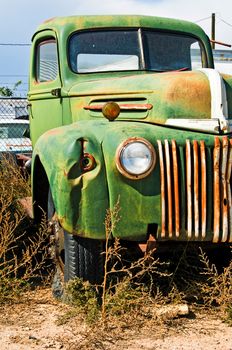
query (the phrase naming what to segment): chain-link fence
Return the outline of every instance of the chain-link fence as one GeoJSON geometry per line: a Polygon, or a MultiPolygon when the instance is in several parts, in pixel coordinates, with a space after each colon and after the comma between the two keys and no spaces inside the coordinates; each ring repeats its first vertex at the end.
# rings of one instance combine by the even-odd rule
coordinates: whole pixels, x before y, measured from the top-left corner
{"type": "Polygon", "coordinates": [[[16,159],[25,159],[31,156],[31,142],[29,138],[29,119],[27,107],[27,99],[23,98],[7,98],[3,97],[5,98],[0,98],[0,159],[2,154],[10,154],[16,159]]]}

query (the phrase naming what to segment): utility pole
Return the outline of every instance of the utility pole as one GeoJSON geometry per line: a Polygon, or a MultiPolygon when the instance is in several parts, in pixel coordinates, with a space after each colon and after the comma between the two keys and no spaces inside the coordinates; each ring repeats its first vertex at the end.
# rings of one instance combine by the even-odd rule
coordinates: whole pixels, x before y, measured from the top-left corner
{"type": "Polygon", "coordinates": [[[212,13],[211,22],[211,36],[212,44],[211,42],[212,46],[212,49],[215,49],[215,41],[214,43],[215,39],[215,13],[212,13]]]}

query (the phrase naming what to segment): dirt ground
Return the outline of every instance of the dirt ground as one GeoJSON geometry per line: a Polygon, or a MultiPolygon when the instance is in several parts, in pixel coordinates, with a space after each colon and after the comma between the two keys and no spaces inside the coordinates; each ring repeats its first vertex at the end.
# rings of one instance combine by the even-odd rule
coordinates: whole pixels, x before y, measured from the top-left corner
{"type": "Polygon", "coordinates": [[[0,307],[1,314],[0,325],[0,350],[16,350],[63,349],[67,350],[84,349],[88,349],[117,350],[115,349],[144,350],[209,350],[213,349],[222,350],[232,350],[232,328],[222,322],[215,314],[197,313],[192,313],[187,317],[183,317],[173,322],[166,326],[163,332],[160,333],[157,326],[157,332],[148,329],[140,332],[126,332],[116,339],[109,336],[105,338],[98,339],[98,333],[93,337],[89,328],[75,318],[69,317],[74,310],[68,306],[55,301],[52,297],[49,289],[42,289],[28,294],[22,303],[14,303],[0,307]],[[61,319],[66,320],[62,325],[61,319]]]}

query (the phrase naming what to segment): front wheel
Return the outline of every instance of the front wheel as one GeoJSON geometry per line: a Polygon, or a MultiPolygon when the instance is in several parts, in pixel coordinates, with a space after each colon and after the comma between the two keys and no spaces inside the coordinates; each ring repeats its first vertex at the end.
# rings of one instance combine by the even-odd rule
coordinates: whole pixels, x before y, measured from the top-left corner
{"type": "Polygon", "coordinates": [[[57,297],[61,297],[63,293],[63,281],[66,282],[77,277],[81,278],[86,281],[88,281],[92,284],[101,284],[103,279],[104,261],[104,241],[86,238],[73,235],[63,230],[59,224],[55,211],[54,203],[52,198],[51,191],[49,191],[48,200],[48,217],[52,230],[52,234],[54,242],[54,255],[56,266],[56,271],[53,282],[53,294],[57,297]]]}
{"type": "Polygon", "coordinates": [[[65,282],[76,277],[78,277],[88,281],[92,284],[101,284],[103,277],[103,267],[104,261],[103,250],[104,246],[102,241],[77,236],[64,232],[64,247],[65,255],[64,274],[64,278],[65,282]]]}

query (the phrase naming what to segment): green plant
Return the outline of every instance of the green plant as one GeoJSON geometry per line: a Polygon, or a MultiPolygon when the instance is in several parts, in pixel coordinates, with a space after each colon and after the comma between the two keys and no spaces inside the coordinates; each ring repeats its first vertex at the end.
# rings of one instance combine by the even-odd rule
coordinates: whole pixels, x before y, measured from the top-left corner
{"type": "Polygon", "coordinates": [[[18,81],[17,81],[14,85],[12,89],[7,86],[4,86],[0,87],[0,95],[3,96],[8,97],[12,97],[17,89],[17,87],[21,85],[22,83],[22,81],[20,80],[18,81]]]}

